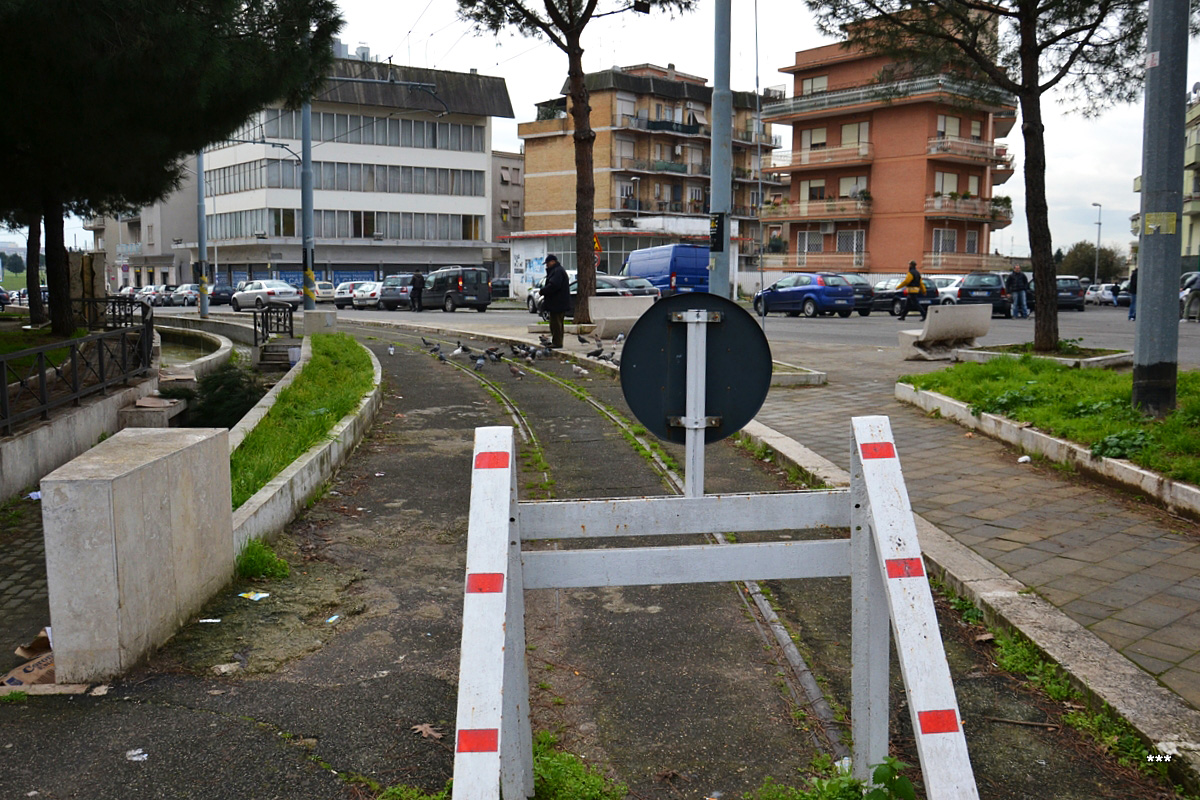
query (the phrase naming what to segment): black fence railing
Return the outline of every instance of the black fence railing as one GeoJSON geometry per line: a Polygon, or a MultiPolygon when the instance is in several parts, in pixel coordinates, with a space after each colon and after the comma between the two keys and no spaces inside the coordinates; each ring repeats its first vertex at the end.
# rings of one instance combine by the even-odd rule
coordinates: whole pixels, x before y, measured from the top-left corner
{"type": "Polygon", "coordinates": [[[103,298],[72,298],[72,313],[78,325],[84,326],[91,330],[110,330],[133,327],[141,324],[141,310],[144,302],[131,297],[111,295],[103,298]]]}
{"type": "Polygon", "coordinates": [[[274,335],[286,336],[292,339],[294,335],[293,318],[294,307],[289,303],[276,301],[270,301],[261,309],[253,308],[254,328],[254,345],[257,346],[266,342],[274,335]]]}
{"type": "Polygon", "coordinates": [[[16,424],[33,418],[48,419],[50,410],[70,404],[78,406],[83,398],[99,393],[106,393],[110,386],[150,373],[154,327],[152,308],[142,305],[140,325],[119,328],[60,343],[0,355],[0,434],[11,435],[16,424]]]}

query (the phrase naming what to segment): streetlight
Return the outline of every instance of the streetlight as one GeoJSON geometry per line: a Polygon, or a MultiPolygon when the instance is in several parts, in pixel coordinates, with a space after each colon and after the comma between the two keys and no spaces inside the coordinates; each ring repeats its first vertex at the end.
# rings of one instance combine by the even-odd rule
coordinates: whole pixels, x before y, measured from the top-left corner
{"type": "Polygon", "coordinates": [[[635,205],[635,218],[640,218],[640,197],[638,192],[640,179],[640,176],[633,176],[631,179],[633,186],[633,197],[635,205]]]}
{"type": "Polygon", "coordinates": [[[1102,204],[1094,202],[1090,205],[1097,207],[1098,211],[1097,224],[1097,242],[1096,246],[1093,285],[1098,283],[1098,271],[1100,250],[1102,223],[1101,219],[1102,209],[1102,204]]]}

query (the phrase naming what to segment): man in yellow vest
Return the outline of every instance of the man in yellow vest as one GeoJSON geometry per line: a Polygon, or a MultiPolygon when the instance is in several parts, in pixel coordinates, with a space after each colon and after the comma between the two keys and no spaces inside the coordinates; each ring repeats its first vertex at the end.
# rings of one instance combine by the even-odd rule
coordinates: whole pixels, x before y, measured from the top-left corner
{"type": "Polygon", "coordinates": [[[908,312],[915,310],[919,312],[922,320],[926,319],[926,308],[920,305],[919,299],[924,291],[923,282],[915,261],[910,261],[907,274],[896,287],[897,291],[904,290],[906,297],[906,302],[904,310],[899,316],[899,320],[904,321],[908,312]]]}

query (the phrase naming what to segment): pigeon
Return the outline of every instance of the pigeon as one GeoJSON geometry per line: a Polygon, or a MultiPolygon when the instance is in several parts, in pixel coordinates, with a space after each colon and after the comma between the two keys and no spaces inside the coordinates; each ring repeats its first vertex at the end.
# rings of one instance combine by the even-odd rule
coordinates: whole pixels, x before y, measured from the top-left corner
{"type": "Polygon", "coordinates": [[[585,337],[583,335],[577,334],[577,338],[580,343],[586,345],[589,343],[589,340],[585,337]]]}
{"type": "Polygon", "coordinates": [[[389,356],[390,356],[394,355],[395,351],[395,347],[393,344],[389,344],[388,348],[388,352],[389,356]]]}
{"type": "Polygon", "coordinates": [[[456,356],[464,354],[466,352],[460,344],[458,348],[451,352],[451,356],[456,356]]]}
{"type": "Polygon", "coordinates": [[[538,355],[543,358],[548,358],[553,357],[554,353],[553,349],[549,345],[542,350],[543,351],[538,352],[538,355]]]}
{"type": "Polygon", "coordinates": [[[575,375],[580,376],[585,376],[589,374],[588,370],[576,364],[577,365],[572,365],[572,369],[575,375]]]}
{"type": "Polygon", "coordinates": [[[448,359],[442,354],[440,352],[436,354],[438,361],[445,363],[449,363],[448,359]]]}
{"type": "Polygon", "coordinates": [[[496,352],[487,352],[485,356],[494,363],[499,363],[502,359],[501,353],[496,352]]]}
{"type": "Polygon", "coordinates": [[[611,361],[614,365],[619,367],[621,364],[620,360],[617,358],[610,358],[611,361]]]}
{"type": "Polygon", "coordinates": [[[603,351],[603,345],[594,350],[586,353],[587,356],[595,358],[599,357],[603,351]]]}
{"type": "Polygon", "coordinates": [[[516,378],[521,379],[527,374],[520,369],[517,365],[513,364],[509,364],[510,373],[516,378]]]}
{"type": "Polygon", "coordinates": [[[434,343],[432,343],[427,340],[422,336],[421,335],[421,340],[424,346],[428,347],[432,347],[434,343]]]}
{"type": "Polygon", "coordinates": [[[441,347],[441,343],[435,343],[430,350],[431,353],[440,355],[441,347]]]}
{"type": "Polygon", "coordinates": [[[543,346],[548,346],[552,343],[552,339],[544,334],[539,334],[539,340],[543,346]]]}
{"type": "Polygon", "coordinates": [[[597,346],[603,346],[603,341],[599,335],[593,334],[593,340],[597,346]]]}
{"type": "Polygon", "coordinates": [[[463,353],[469,354],[473,352],[470,347],[461,343],[461,341],[457,341],[458,349],[463,353]]]}
{"type": "Polygon", "coordinates": [[[476,359],[474,367],[475,371],[481,371],[486,362],[486,358],[481,355],[476,359]]]}
{"type": "Polygon", "coordinates": [[[615,338],[615,343],[620,344],[624,341],[626,337],[624,333],[619,333],[615,338]]]}

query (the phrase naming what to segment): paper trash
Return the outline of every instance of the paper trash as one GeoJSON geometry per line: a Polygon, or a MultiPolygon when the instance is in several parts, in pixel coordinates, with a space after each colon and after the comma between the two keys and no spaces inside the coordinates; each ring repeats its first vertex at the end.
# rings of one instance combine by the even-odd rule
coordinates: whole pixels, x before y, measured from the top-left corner
{"type": "Polygon", "coordinates": [[[15,653],[18,657],[25,659],[34,659],[42,655],[51,650],[51,642],[49,632],[47,628],[43,628],[29,643],[16,648],[15,653]]]}
{"type": "Polygon", "coordinates": [[[269,593],[250,591],[252,592],[247,592],[241,593],[237,596],[251,600],[256,602],[269,596],[269,593]]]}
{"type": "Polygon", "coordinates": [[[9,687],[16,687],[40,684],[55,683],[55,677],[53,652],[48,652],[41,656],[13,669],[0,679],[0,686],[9,687]]]}

